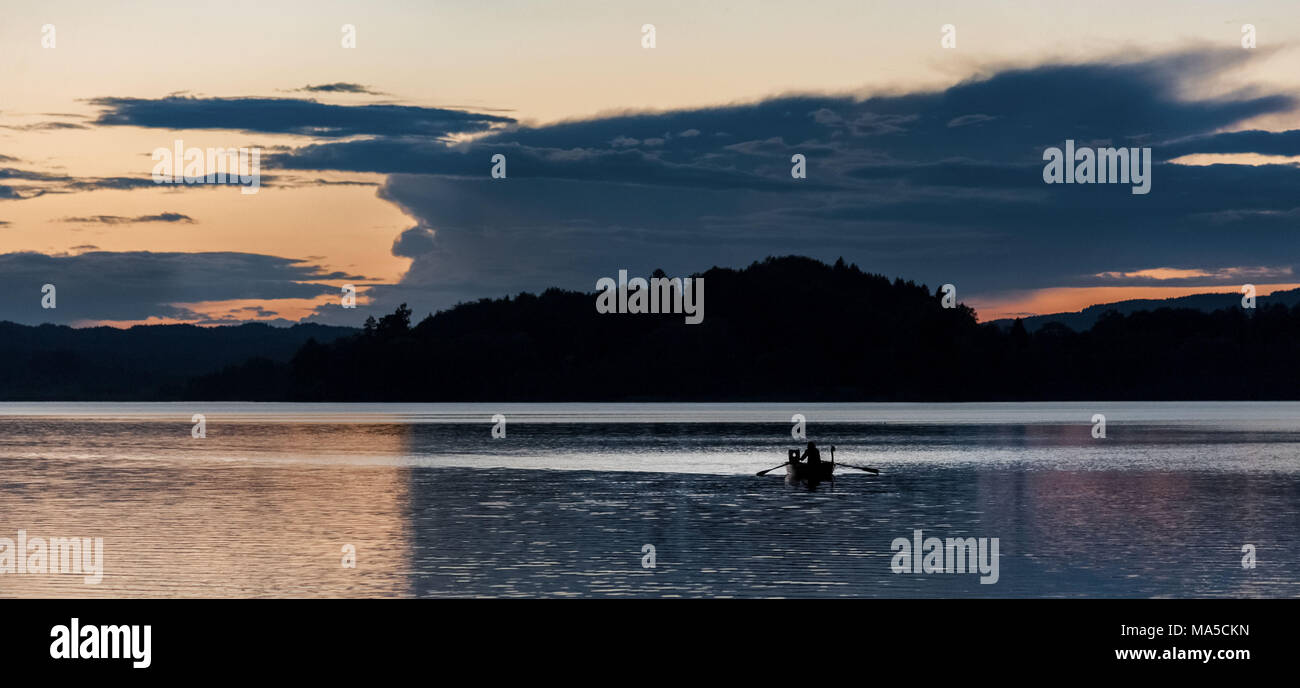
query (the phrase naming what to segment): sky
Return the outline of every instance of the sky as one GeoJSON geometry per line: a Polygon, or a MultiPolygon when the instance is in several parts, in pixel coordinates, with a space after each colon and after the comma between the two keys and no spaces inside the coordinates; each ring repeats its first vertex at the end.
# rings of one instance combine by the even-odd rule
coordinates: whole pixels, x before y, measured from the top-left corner
{"type": "Polygon", "coordinates": [[[1256,287],[1260,294],[1296,286],[1300,119],[1300,16],[1287,1],[1044,2],[1040,1],[788,2],[231,2],[202,7],[144,0],[127,5],[49,0],[5,3],[0,16],[0,320],[75,324],[311,322],[352,325],[408,302],[419,317],[464,301],[556,287],[592,291],[600,277],[653,272],[684,275],[790,253],[851,262],[866,270],[937,286],[949,283],[984,319],[1075,310],[1100,302],[1256,287]],[[1151,193],[1134,195],[1126,184],[1046,185],[1042,152],[1071,139],[1081,146],[1151,148],[1151,193]],[[260,186],[254,194],[236,184],[156,184],[152,152],[179,142],[185,147],[260,149],[260,186]],[[343,284],[357,286],[358,308],[339,307],[343,284]],[[57,287],[56,308],[41,308],[45,284],[57,287]],[[806,178],[791,177],[793,155],[805,156],[806,178]],[[491,176],[495,154],[506,158],[505,178],[491,176]],[[1254,26],[1255,48],[1242,47],[1244,24],[1254,26]],[[645,47],[646,24],[654,26],[654,47],[645,47]]]}

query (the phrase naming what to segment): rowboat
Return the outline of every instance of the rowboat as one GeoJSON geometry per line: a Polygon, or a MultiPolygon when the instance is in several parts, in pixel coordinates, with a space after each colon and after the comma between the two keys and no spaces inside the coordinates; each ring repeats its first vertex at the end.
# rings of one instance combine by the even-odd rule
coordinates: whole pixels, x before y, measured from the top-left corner
{"type": "Polygon", "coordinates": [[[832,479],[835,466],[835,462],[820,462],[816,464],[802,463],[790,461],[786,465],[786,471],[787,479],[794,481],[819,481],[832,479]]]}
{"type": "Polygon", "coordinates": [[[835,446],[831,446],[831,461],[813,463],[800,461],[801,454],[799,450],[793,449],[788,450],[787,462],[755,473],[759,477],[763,476],[784,466],[786,470],[787,482],[805,481],[811,484],[825,480],[833,480],[833,475],[837,466],[843,466],[859,470],[876,475],[880,473],[879,469],[867,466],[862,466],[850,463],[836,463],[834,457],[835,446]]]}

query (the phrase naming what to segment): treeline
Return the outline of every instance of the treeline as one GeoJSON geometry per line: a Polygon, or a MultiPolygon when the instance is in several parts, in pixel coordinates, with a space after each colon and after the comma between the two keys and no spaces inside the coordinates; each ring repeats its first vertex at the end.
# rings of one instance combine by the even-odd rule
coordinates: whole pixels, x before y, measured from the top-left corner
{"type": "Polygon", "coordinates": [[[122,329],[109,327],[77,328],[52,324],[29,326],[0,321],[0,399],[13,401],[48,400],[64,401],[185,399],[193,378],[258,356],[285,364],[307,341],[328,342],[356,332],[356,328],[303,324],[286,328],[257,324],[208,328],[189,325],[151,325],[122,329]]]}
{"type": "Polygon", "coordinates": [[[351,336],[306,342],[290,359],[255,358],[191,380],[182,396],[207,400],[383,401],[774,400],[870,401],[1300,399],[1300,307],[1274,306],[1206,312],[1170,309],[1104,316],[1083,333],[1052,323],[1030,334],[1019,321],[1009,328],[978,324],[970,308],[943,309],[938,294],[926,286],[867,273],[841,260],[832,266],[804,257],[770,258],[740,271],[715,267],[705,272],[705,321],[686,325],[682,315],[597,314],[594,294],[556,290],[463,304],[411,324],[411,311],[404,306],[351,336]]]}

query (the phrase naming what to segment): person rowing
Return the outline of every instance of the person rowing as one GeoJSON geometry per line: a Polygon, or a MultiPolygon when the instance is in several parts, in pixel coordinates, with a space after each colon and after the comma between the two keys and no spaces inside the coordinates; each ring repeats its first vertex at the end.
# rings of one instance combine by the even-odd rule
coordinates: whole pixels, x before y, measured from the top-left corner
{"type": "Polygon", "coordinates": [[[834,463],[834,455],[835,447],[831,446],[832,460],[830,464],[822,463],[819,449],[814,442],[809,441],[805,450],[801,455],[797,449],[789,449],[787,461],[777,466],[757,472],[756,476],[762,476],[783,467],[790,466],[789,470],[797,474],[802,471],[809,471],[815,476],[821,475],[823,467],[828,478],[834,469],[841,466],[852,468],[879,475],[880,470],[872,467],[840,463],[834,463]]]}
{"type": "Polygon", "coordinates": [[[806,451],[799,457],[798,462],[805,462],[810,465],[816,466],[821,464],[821,460],[820,453],[814,442],[808,441],[806,451]]]}

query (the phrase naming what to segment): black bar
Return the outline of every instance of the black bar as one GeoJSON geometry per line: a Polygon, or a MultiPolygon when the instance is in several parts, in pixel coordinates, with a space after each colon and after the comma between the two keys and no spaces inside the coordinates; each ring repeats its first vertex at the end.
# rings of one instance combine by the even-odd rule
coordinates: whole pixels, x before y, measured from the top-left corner
{"type": "Polygon", "coordinates": [[[1246,677],[1261,669],[1286,668],[1294,651],[1296,600],[889,600],[838,601],[342,600],[6,600],[0,642],[9,665],[36,669],[41,676],[114,673],[125,678],[255,676],[266,670],[331,677],[416,672],[416,676],[451,680],[460,666],[491,670],[491,675],[528,671],[617,678],[599,667],[614,662],[630,675],[667,677],[727,671],[762,675],[841,664],[852,671],[894,668],[937,681],[1005,677],[1023,671],[1063,680],[1076,670],[1120,675],[1225,672],[1246,677]],[[133,668],[133,659],[52,658],[52,627],[78,625],[150,625],[149,667],[133,668]],[[1179,659],[1179,651],[1249,651],[1249,658],[1179,659]],[[1117,659],[1116,650],[1156,650],[1155,659],[1117,659]],[[1162,634],[1123,635],[1125,627],[1162,628],[1162,634]],[[1214,628],[1246,635],[1194,635],[1193,627],[1214,628]],[[1183,635],[1169,636],[1170,625],[1182,625],[1183,635]]]}

